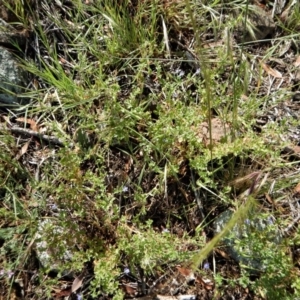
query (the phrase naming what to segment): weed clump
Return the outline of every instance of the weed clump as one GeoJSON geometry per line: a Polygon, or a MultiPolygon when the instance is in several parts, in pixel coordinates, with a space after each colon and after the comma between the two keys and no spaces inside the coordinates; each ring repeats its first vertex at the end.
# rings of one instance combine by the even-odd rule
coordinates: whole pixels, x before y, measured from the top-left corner
{"type": "Polygon", "coordinates": [[[0,270],[0,285],[6,293],[17,293],[20,289],[28,299],[43,299],[74,295],[95,298],[143,297],[147,295],[190,295],[205,299],[221,299],[229,297],[253,299],[293,299],[299,295],[299,265],[297,256],[299,245],[297,193],[299,152],[293,142],[299,138],[297,118],[299,113],[297,103],[288,100],[295,89],[286,78],[299,66],[295,46],[300,37],[296,30],[297,4],[289,4],[277,13],[275,5],[242,1],[232,3],[180,1],[67,1],[51,3],[43,0],[32,9],[27,8],[18,0],[14,7],[7,1],[7,6],[19,20],[11,26],[22,26],[31,33],[28,39],[28,49],[20,63],[32,76],[31,104],[21,112],[1,111],[0,194],[0,261],[4,268],[0,270]],[[247,227],[247,220],[256,220],[255,216],[272,217],[273,222],[265,231],[247,227]],[[259,266],[254,274],[244,260],[238,261],[232,254],[232,246],[244,258],[253,254],[259,266]],[[218,233],[212,224],[224,213],[231,216],[218,233]],[[268,19],[270,24],[261,24],[252,11],[258,11],[268,19]],[[278,231],[281,237],[275,244],[267,238],[278,231]],[[27,283],[25,287],[14,288],[21,279],[27,283]],[[293,162],[283,149],[293,150],[293,162]],[[281,19],[286,11],[290,14],[288,23],[281,19]],[[287,43],[287,51],[279,47],[282,40],[287,43]],[[265,25],[267,34],[258,36],[265,25]]]}

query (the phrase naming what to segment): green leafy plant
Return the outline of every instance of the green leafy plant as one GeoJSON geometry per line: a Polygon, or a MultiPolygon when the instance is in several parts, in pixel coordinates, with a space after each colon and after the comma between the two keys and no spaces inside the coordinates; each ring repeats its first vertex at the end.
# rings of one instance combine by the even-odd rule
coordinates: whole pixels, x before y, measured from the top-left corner
{"type": "MultiPolygon", "coordinates": [[[[250,215],[263,211],[277,213],[278,229],[288,225],[283,222],[286,206],[282,199],[293,197],[293,187],[298,183],[297,162],[290,162],[280,154],[289,138],[280,138],[297,125],[297,119],[269,117],[267,112],[283,102],[285,92],[269,87],[261,63],[261,56],[266,60],[276,54],[279,46],[261,48],[234,38],[249,35],[254,39],[256,30],[249,17],[256,8],[247,1],[125,1],[69,1],[54,4],[44,0],[35,10],[27,10],[22,1],[5,3],[32,32],[34,39],[33,56],[24,56],[20,63],[34,78],[35,90],[30,93],[32,99],[26,114],[23,129],[34,122],[38,128],[24,152],[18,135],[1,126],[0,179],[0,230],[1,252],[0,261],[4,266],[3,273],[12,288],[13,279],[8,272],[21,276],[20,269],[29,267],[31,255],[36,257],[48,250],[54,259],[37,268],[40,287],[36,300],[53,297],[53,285],[59,285],[59,280],[46,277],[49,271],[57,267],[60,276],[67,269],[77,273],[90,272],[89,291],[95,298],[103,295],[117,299],[124,297],[120,276],[127,267],[136,279],[141,269],[148,282],[179,264],[187,265],[197,273],[203,262],[213,257],[215,290],[209,295],[218,299],[227,291],[242,288],[263,298],[280,299],[299,296],[298,271],[289,252],[291,247],[299,247],[299,231],[291,233],[293,244],[288,246],[285,238],[275,244],[267,239],[275,232],[275,223],[263,231],[253,229],[234,245],[246,256],[249,243],[264,266],[255,276],[240,263],[234,276],[222,273],[223,260],[215,258],[216,250],[239,224],[242,229],[250,215]],[[211,223],[222,212],[229,209],[236,211],[220,234],[215,234],[211,223]],[[263,126],[261,119],[272,120],[263,126]],[[25,22],[28,13],[31,17],[25,22]]],[[[297,7],[282,28],[293,36],[295,42],[298,38],[297,7]]],[[[13,117],[8,122],[17,122],[15,112],[5,112],[13,117]]]]}

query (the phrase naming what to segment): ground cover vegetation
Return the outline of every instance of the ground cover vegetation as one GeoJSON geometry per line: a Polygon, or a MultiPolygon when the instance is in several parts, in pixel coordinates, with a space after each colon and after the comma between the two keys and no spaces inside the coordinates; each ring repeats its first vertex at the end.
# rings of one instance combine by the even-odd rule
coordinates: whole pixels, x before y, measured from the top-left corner
{"type": "Polygon", "coordinates": [[[299,159],[299,81],[300,13],[298,1],[150,0],[99,1],[95,0],[35,1],[5,0],[4,5],[16,18],[10,24],[27,37],[26,49],[14,45],[21,64],[31,75],[26,97],[31,101],[26,107],[1,110],[0,193],[0,299],[112,299],[134,298],[149,299],[190,295],[191,299],[300,299],[299,268],[300,264],[299,199],[300,192],[299,159]],[[240,255],[254,256],[259,265],[235,260],[224,241],[231,239],[240,255]],[[225,211],[234,212],[218,234],[215,229],[214,222],[225,211]],[[261,230],[252,224],[262,221],[268,225],[261,230]],[[235,234],[234,227],[238,227],[243,237],[235,234]],[[269,24],[260,24],[258,19],[269,20],[269,24]]]}

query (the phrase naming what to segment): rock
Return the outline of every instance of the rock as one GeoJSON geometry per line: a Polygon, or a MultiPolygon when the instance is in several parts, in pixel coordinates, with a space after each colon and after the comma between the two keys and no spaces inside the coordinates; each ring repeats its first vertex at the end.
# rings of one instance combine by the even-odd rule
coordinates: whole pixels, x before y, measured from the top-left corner
{"type": "Polygon", "coordinates": [[[239,42],[245,41],[246,42],[261,40],[265,39],[269,35],[273,33],[276,27],[276,25],[272,18],[270,14],[258,6],[254,6],[248,13],[248,17],[247,21],[248,25],[245,29],[243,20],[239,26],[239,36],[238,38],[239,42]],[[244,30],[247,30],[246,34],[244,34],[244,30]]]}
{"type": "Polygon", "coordinates": [[[11,11],[8,9],[2,7],[4,6],[0,4],[0,46],[9,47],[7,48],[17,49],[24,48],[28,39],[30,35],[29,30],[25,28],[21,30],[11,25],[10,23],[17,23],[21,21],[19,21],[13,17],[15,15],[11,15],[11,11]]]}
{"type": "MultiPolygon", "coordinates": [[[[17,16],[13,14],[11,9],[8,9],[0,0],[0,73],[0,108],[15,108],[28,103],[28,99],[22,98],[20,94],[24,93],[27,82],[28,75],[20,66],[15,56],[6,48],[15,49],[19,49],[25,46],[27,38],[29,37],[29,32],[25,29],[20,31],[10,24],[11,23],[19,21],[17,16]]],[[[15,3],[9,0],[8,4],[14,7],[15,3]]]]}
{"type": "Polygon", "coordinates": [[[28,103],[28,99],[22,98],[21,95],[25,90],[27,84],[27,80],[26,71],[22,70],[18,63],[16,59],[11,52],[4,48],[0,46],[0,106],[6,108],[13,108],[28,103]]]}
{"type": "Polygon", "coordinates": [[[15,32],[10,31],[10,32],[0,30],[0,45],[5,47],[12,48],[16,48],[15,45],[18,47],[24,47],[26,43],[26,40],[29,36],[29,34],[25,32],[15,32]]]}
{"type": "MultiPolygon", "coordinates": [[[[243,224],[236,224],[228,236],[224,238],[223,242],[227,247],[227,251],[232,258],[241,265],[243,265],[254,274],[258,271],[263,271],[267,267],[264,263],[260,253],[257,252],[255,242],[253,239],[249,238],[254,231],[256,232],[269,243],[274,245],[275,248],[282,240],[282,235],[279,230],[273,223],[273,219],[271,217],[266,219],[258,216],[250,220],[247,218],[243,224]]],[[[219,215],[214,222],[215,234],[221,232],[231,218],[233,213],[232,211],[227,210],[219,215]]]]}
{"type": "Polygon", "coordinates": [[[255,26],[254,31],[254,37],[249,31],[249,39],[252,40],[260,40],[264,39],[270,34],[274,32],[276,26],[270,14],[269,14],[261,8],[257,6],[255,9],[255,11],[251,11],[249,19],[250,19],[251,23],[255,26]]]}

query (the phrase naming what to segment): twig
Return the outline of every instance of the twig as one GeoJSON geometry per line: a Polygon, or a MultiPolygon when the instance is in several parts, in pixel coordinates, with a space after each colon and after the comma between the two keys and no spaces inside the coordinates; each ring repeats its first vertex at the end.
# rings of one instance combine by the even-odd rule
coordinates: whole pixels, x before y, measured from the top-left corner
{"type": "MultiPolygon", "coordinates": [[[[48,143],[54,144],[59,146],[62,147],[66,146],[66,144],[60,139],[54,136],[52,136],[44,134],[34,131],[30,129],[25,128],[21,128],[16,126],[10,127],[12,128],[1,126],[0,124],[0,129],[3,130],[8,130],[12,132],[12,133],[19,134],[32,137],[35,137],[48,143]]],[[[72,148],[73,146],[73,144],[67,145],[72,148]]]]}

